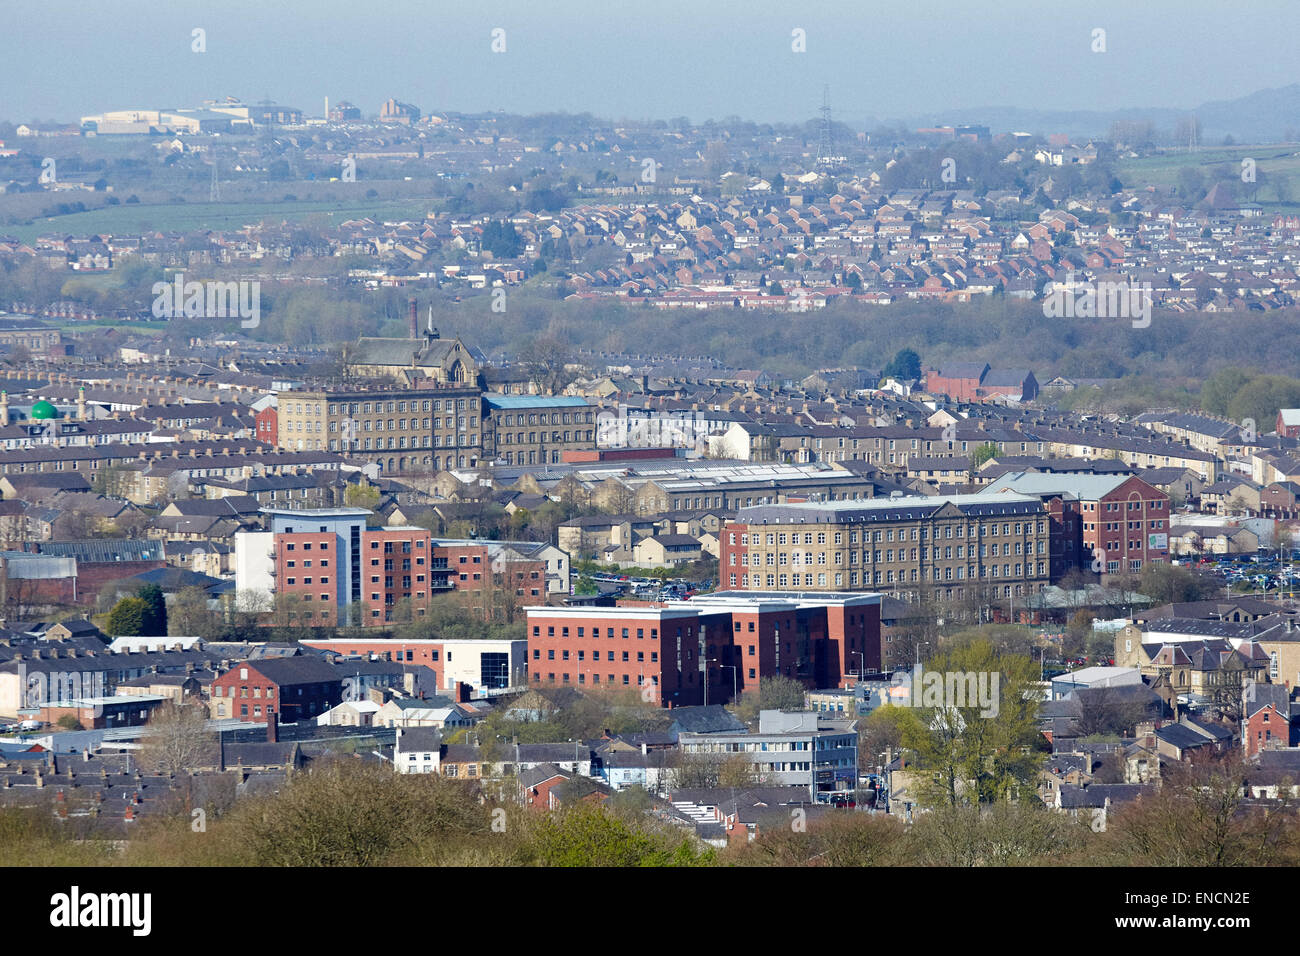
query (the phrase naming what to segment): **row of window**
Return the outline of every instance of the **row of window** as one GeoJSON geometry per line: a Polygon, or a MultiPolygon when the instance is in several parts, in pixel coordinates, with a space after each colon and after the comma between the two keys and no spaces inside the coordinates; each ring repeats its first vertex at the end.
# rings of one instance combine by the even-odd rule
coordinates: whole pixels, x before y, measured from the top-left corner
{"type": "MultiPolygon", "coordinates": [[[[813,552],[754,553],[750,562],[750,552],[741,552],[739,566],[773,566],[827,565],[827,552],[817,552],[815,560],[813,552]]],[[[1018,542],[979,544],[978,557],[1012,556],[1014,547],[1014,556],[1035,554],[1035,542],[1018,542]]],[[[931,548],[931,561],[959,559],[968,557],[965,545],[958,545],[941,548],[937,546],[931,548]]],[[[861,551],[861,563],[895,563],[895,549],[861,551]]],[[[925,549],[901,549],[897,549],[897,562],[917,561],[919,554],[923,560],[925,549]]],[[[850,551],[847,558],[850,565],[859,563],[859,551],[850,551]]],[[[1036,541],[1036,554],[1046,554],[1046,541],[1036,541]]],[[[842,565],[844,552],[833,552],[834,565],[842,565]]],[[[737,566],[737,555],[734,551],[728,554],[728,566],[737,566]]],[[[969,557],[974,558],[976,546],[972,544],[969,549],[969,557]]]]}
{"type": "MultiPolygon", "coordinates": [[[[527,435],[527,442],[525,442],[525,432],[514,433],[508,432],[502,432],[499,437],[499,444],[503,445],[520,444],[534,444],[548,441],[547,433],[543,432],[539,433],[529,431],[527,435]]],[[[549,442],[556,443],[585,442],[589,444],[593,442],[593,430],[571,432],[567,431],[554,431],[550,433],[549,442]]]]}
{"type": "MultiPolygon", "coordinates": [[[[438,412],[444,410],[444,400],[446,411],[465,410],[478,411],[477,399],[439,399],[409,400],[365,402],[359,403],[332,403],[328,405],[328,414],[332,416],[340,414],[352,415],[385,412],[404,412],[411,411],[438,412]]],[[[315,403],[307,407],[302,403],[293,403],[293,414],[304,414],[304,407],[310,408],[305,414],[320,414],[320,403],[315,403]]]]}
{"type": "MultiPolygon", "coordinates": [[[[657,663],[659,659],[658,651],[650,651],[650,663],[657,663]]],[[[547,660],[556,660],[556,651],[552,649],[547,649],[547,660]]],[[[561,651],[561,660],[566,661],[570,660],[570,651],[566,649],[561,651]]],[[[645,652],[637,651],[636,662],[645,662],[645,652]]],[[[622,651],[622,662],[630,662],[629,651],[622,651]]],[[[615,652],[611,650],[607,652],[607,660],[611,662],[615,661],[615,652]]],[[[576,660],[585,661],[585,651],[579,649],[576,660]]],[[[533,648],[533,660],[540,660],[540,649],[533,648]]],[[[599,651],[592,651],[592,661],[600,661],[599,651]]]]}
{"type": "MultiPolygon", "coordinates": [[[[356,431],[404,431],[408,429],[408,419],[372,419],[348,420],[341,423],[332,419],[329,424],[329,432],[336,433],[341,431],[350,436],[356,431]]],[[[444,429],[443,419],[439,417],[431,418],[420,419],[409,419],[409,426],[411,430],[421,429],[425,431],[444,429]]],[[[457,419],[449,416],[446,420],[446,428],[454,430],[478,429],[478,416],[457,419]]],[[[308,421],[306,431],[321,432],[320,421],[313,422],[308,421]]],[[[304,431],[301,421],[295,431],[304,431]]]]}
{"type": "MultiPolygon", "coordinates": [[[[932,568],[932,581],[984,578],[1005,578],[1031,576],[1042,577],[1046,575],[1046,563],[1041,561],[1036,563],[995,564],[980,567],[966,566],[932,568]]],[[[792,587],[828,587],[832,576],[824,572],[818,573],[807,572],[790,574],[729,574],[730,587],[781,589],[792,587]]],[[[848,587],[916,582],[923,580],[921,572],[916,567],[908,569],[865,572],[852,571],[848,573],[848,587]]],[[[845,586],[845,572],[837,572],[833,574],[834,587],[845,586]]]]}
{"type": "MultiPolygon", "coordinates": [[[[547,413],[529,413],[525,422],[525,414],[506,414],[504,418],[504,425],[508,427],[529,425],[593,423],[593,411],[584,412],[562,413],[552,412],[548,423],[547,413]]],[[[588,437],[592,433],[588,432],[588,437]]]]}
{"type": "MultiPolygon", "coordinates": [[[[746,546],[827,543],[827,531],[802,533],[767,532],[760,537],[759,533],[741,533],[739,544],[746,546]]],[[[1002,536],[1046,533],[1046,521],[1040,520],[1036,522],[1026,522],[982,524],[978,526],[980,537],[998,536],[1000,527],[1002,536]]],[[[935,528],[934,538],[950,538],[976,537],[976,525],[949,525],[942,526],[942,535],[939,528],[935,528]]],[[[862,542],[895,542],[895,531],[891,529],[862,532],[862,542]]],[[[910,528],[910,541],[929,540],[930,527],[910,528]]],[[[859,531],[850,529],[847,533],[849,544],[859,543],[859,531]]],[[[833,534],[833,544],[843,544],[845,532],[836,530],[833,534]]],[[[899,529],[897,541],[908,541],[909,529],[899,529]]],[[[735,532],[730,532],[728,544],[735,545],[737,536],[735,532]]]]}
{"type": "MultiPolygon", "coordinates": [[[[394,437],[382,438],[351,439],[351,450],[364,450],[407,449],[478,446],[478,432],[471,432],[458,436],[452,435],[446,436],[446,441],[442,435],[431,435],[412,436],[409,441],[406,436],[394,437]]],[[[349,450],[341,446],[338,439],[329,439],[329,451],[349,450]]],[[[317,442],[316,446],[318,451],[321,443],[317,442]]],[[[300,450],[303,443],[299,440],[300,450]]]]}

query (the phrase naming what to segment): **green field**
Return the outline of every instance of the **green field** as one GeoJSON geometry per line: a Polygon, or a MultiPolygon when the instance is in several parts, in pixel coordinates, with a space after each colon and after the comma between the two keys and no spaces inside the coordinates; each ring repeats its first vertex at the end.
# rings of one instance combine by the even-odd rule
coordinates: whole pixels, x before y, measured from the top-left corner
{"type": "Polygon", "coordinates": [[[1262,204],[1277,198],[1267,184],[1268,176],[1275,175],[1287,177],[1294,185],[1292,190],[1300,194],[1300,148],[1292,146],[1280,146],[1275,144],[1263,146],[1212,147],[1193,151],[1169,152],[1137,159],[1119,160],[1115,165],[1117,175],[1127,189],[1150,185],[1163,186],[1179,185],[1179,172],[1186,167],[1195,168],[1207,175],[1216,167],[1228,167],[1235,176],[1240,174],[1242,161],[1247,158],[1255,160],[1257,172],[1262,173],[1259,200],[1262,204]]]}
{"type": "Polygon", "coordinates": [[[292,202],[211,204],[207,203],[182,203],[162,205],[126,204],[78,213],[36,219],[29,225],[0,226],[0,232],[30,242],[42,235],[65,234],[81,236],[102,233],[129,235],[155,231],[190,232],[208,230],[231,231],[266,220],[297,222],[313,217],[323,217],[336,223],[355,218],[422,220],[430,209],[429,201],[406,200],[383,202],[365,201],[351,202],[310,201],[292,202]]]}

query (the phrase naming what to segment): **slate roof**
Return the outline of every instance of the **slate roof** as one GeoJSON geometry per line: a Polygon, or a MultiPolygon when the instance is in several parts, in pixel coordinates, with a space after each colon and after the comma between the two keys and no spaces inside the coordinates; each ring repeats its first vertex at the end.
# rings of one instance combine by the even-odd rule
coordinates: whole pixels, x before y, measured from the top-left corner
{"type": "Polygon", "coordinates": [[[251,663],[260,673],[279,686],[314,683],[338,683],[341,679],[334,667],[320,657],[305,655],[285,658],[268,658],[251,663]]]}
{"type": "Polygon", "coordinates": [[[555,777],[561,777],[567,780],[570,775],[553,764],[547,761],[536,766],[519,772],[518,779],[522,787],[531,788],[555,777]]]}
{"type": "Polygon", "coordinates": [[[411,728],[402,730],[397,738],[396,747],[399,753],[440,752],[442,745],[441,733],[437,730],[432,728],[411,728]]]}
{"type": "Polygon", "coordinates": [[[1181,724],[1172,724],[1159,728],[1154,732],[1157,738],[1181,750],[1211,745],[1212,740],[1181,724]]]}
{"type": "Polygon", "coordinates": [[[743,732],[747,726],[722,705],[675,707],[671,712],[673,722],[669,732],[675,735],[681,733],[728,733],[743,732]]]}
{"type": "Polygon", "coordinates": [[[1105,807],[1108,797],[1112,805],[1130,802],[1151,791],[1152,787],[1135,784],[1091,784],[1085,787],[1063,785],[1060,790],[1060,806],[1064,809],[1080,809],[1105,807]]]}

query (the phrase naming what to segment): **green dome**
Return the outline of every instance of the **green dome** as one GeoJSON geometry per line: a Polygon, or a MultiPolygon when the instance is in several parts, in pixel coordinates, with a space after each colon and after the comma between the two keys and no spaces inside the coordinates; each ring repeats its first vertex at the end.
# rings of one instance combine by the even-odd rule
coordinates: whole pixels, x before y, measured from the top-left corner
{"type": "Polygon", "coordinates": [[[58,415],[56,408],[49,402],[45,400],[40,400],[33,405],[30,415],[31,419],[36,420],[56,419],[58,415]]]}

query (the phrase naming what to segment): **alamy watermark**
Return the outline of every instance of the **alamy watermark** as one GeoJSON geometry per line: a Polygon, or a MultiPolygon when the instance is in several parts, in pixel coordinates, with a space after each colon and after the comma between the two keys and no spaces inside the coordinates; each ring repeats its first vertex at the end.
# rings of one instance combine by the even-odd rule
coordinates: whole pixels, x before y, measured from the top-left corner
{"type": "Polygon", "coordinates": [[[890,694],[891,703],[896,706],[948,709],[979,708],[979,716],[983,718],[995,718],[1000,710],[1000,673],[996,671],[926,671],[919,663],[912,672],[900,671],[892,674],[891,687],[906,689],[907,693],[890,694]]]}
{"type": "Polygon", "coordinates": [[[172,282],[154,282],[151,291],[155,296],[151,313],[157,318],[240,318],[242,328],[257,328],[260,324],[260,280],[221,281],[213,280],[186,282],[183,271],[177,273],[172,282]]]}
{"type": "Polygon", "coordinates": [[[597,415],[597,447],[612,448],[686,448],[702,455],[707,453],[710,424],[707,416],[697,412],[655,412],[649,415],[629,415],[626,407],[620,407],[617,413],[606,410],[597,415]]]}
{"type": "Polygon", "coordinates": [[[1151,283],[1095,281],[1077,281],[1074,272],[1070,271],[1063,282],[1049,282],[1044,288],[1043,315],[1048,318],[1131,318],[1133,329],[1150,327],[1153,301],[1153,287],[1151,283]]]}

